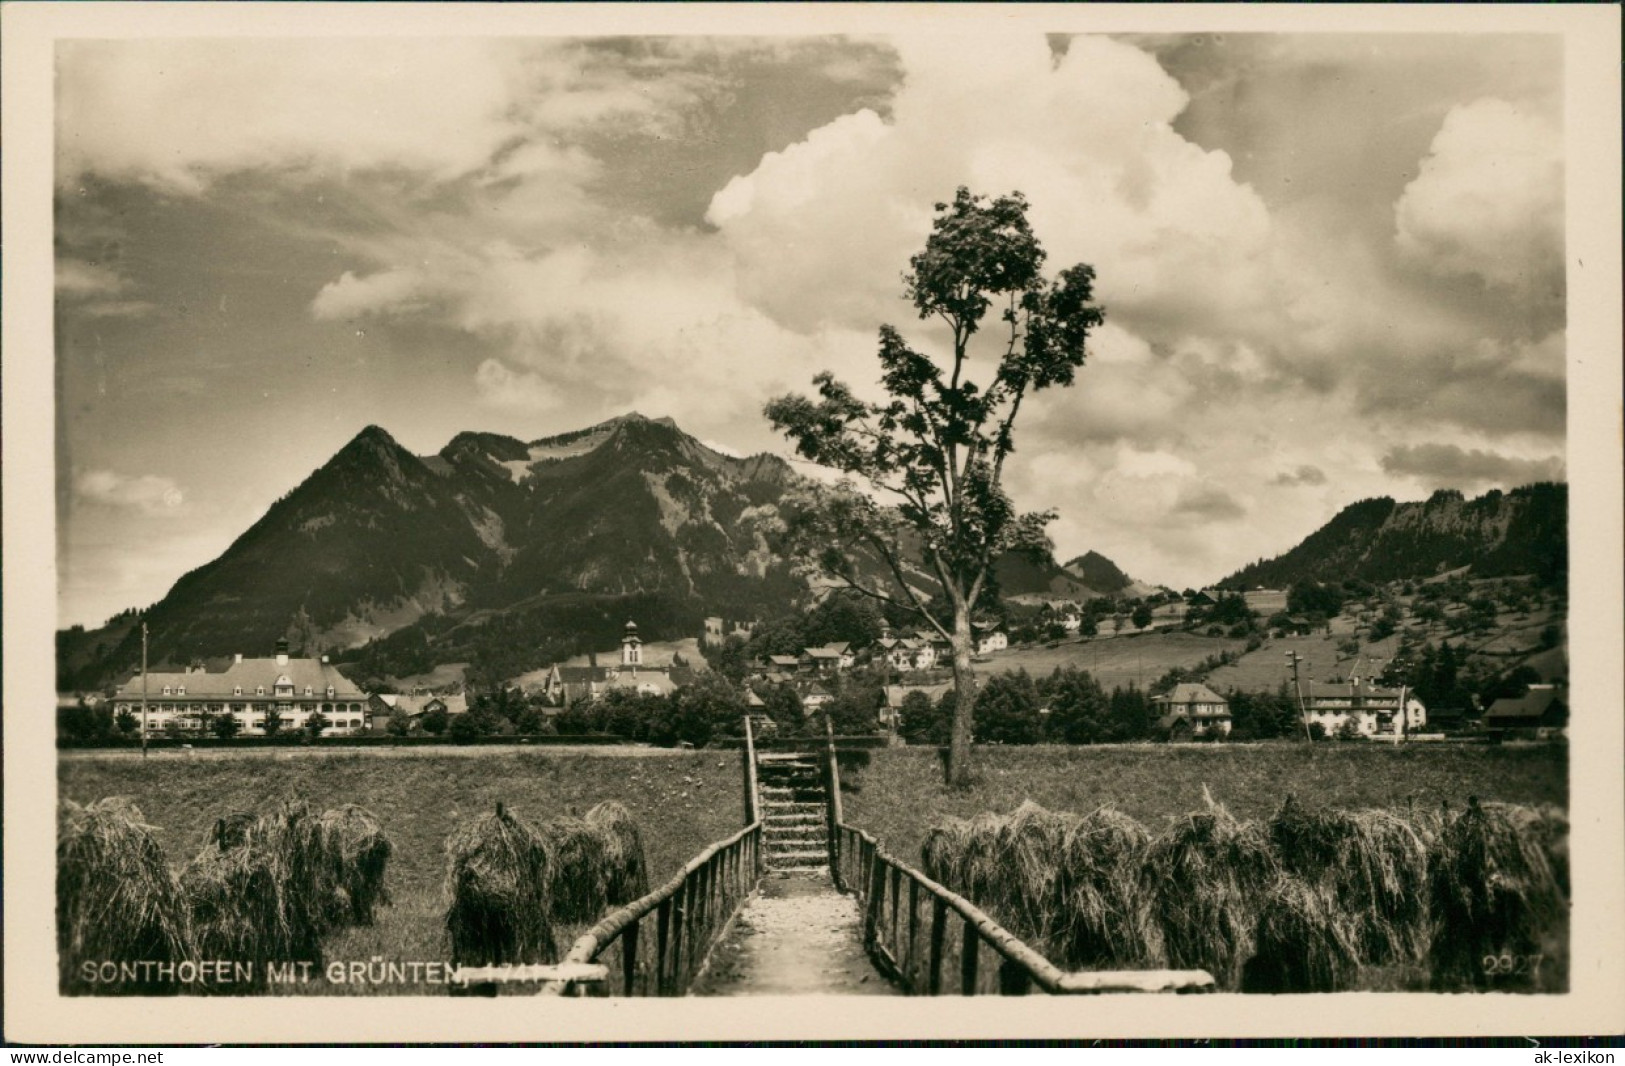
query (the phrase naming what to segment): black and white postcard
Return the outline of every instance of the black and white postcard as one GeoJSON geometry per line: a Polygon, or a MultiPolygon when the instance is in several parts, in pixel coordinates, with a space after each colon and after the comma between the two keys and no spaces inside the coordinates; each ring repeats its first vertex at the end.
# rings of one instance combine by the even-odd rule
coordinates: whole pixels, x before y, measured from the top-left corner
{"type": "Polygon", "coordinates": [[[35,4],[5,7],[5,975],[8,1039],[52,1043],[1488,1035],[1618,1032],[1625,1000],[1621,668],[1619,8],[1294,6],[35,4]]]}

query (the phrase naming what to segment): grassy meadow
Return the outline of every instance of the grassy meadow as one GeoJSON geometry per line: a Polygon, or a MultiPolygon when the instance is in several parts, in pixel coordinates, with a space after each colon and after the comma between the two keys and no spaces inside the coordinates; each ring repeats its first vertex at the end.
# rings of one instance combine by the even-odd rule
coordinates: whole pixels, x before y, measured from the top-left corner
{"type": "Polygon", "coordinates": [[[1223,652],[1243,652],[1246,640],[1178,632],[1135,632],[1127,628],[1121,635],[1069,640],[1055,644],[1018,647],[992,654],[980,670],[988,674],[1025,669],[1033,678],[1044,677],[1063,666],[1089,671],[1107,689],[1135,684],[1144,689],[1174,667],[1189,668],[1223,652]]]}
{"type": "MultiPolygon", "coordinates": [[[[197,853],[215,820],[235,811],[258,812],[290,797],[304,798],[318,811],[353,803],[371,810],[394,845],[384,883],[394,903],[380,909],[374,926],[343,929],[324,943],[327,960],[446,961],[446,841],[456,827],[493,811],[498,801],[534,826],[569,813],[579,816],[601,801],[616,799],[628,807],[640,829],[648,860],[651,886],[664,883],[691,857],[744,824],[739,753],[673,751],[635,757],[538,752],[380,760],[365,752],[299,759],[272,759],[249,756],[189,760],[171,756],[145,761],[123,757],[62,759],[58,766],[59,795],[84,804],[111,796],[129,796],[154,827],[169,864],[177,869],[197,853]]],[[[408,984],[372,986],[330,985],[323,978],[304,986],[282,986],[292,994],[434,994],[442,989],[408,984]]],[[[559,930],[560,946],[567,946],[580,927],[559,930]]]]}
{"type": "Polygon", "coordinates": [[[977,782],[964,791],[945,789],[937,750],[917,747],[874,751],[867,767],[843,773],[845,820],[874,834],[889,852],[915,865],[928,831],[942,817],[1010,811],[1027,799],[1051,810],[1085,812],[1109,805],[1156,831],[1205,805],[1204,787],[1239,819],[1267,818],[1290,793],[1304,803],[1344,808],[1437,806],[1443,801],[1460,808],[1474,794],[1482,800],[1567,807],[1567,751],[1561,746],[1540,746],[1320,744],[1056,746],[978,748],[973,755],[977,782]]]}

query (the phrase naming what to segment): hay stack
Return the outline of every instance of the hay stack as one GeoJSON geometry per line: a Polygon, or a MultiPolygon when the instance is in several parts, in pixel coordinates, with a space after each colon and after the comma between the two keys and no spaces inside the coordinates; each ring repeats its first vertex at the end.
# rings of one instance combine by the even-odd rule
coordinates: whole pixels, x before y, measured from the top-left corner
{"type": "Polygon", "coordinates": [[[1486,803],[1483,807],[1502,812],[1516,824],[1521,831],[1532,834],[1538,841],[1565,896],[1570,893],[1569,850],[1569,821],[1565,811],[1557,806],[1546,804],[1534,807],[1510,804],[1486,803]]]}
{"type": "Polygon", "coordinates": [[[647,863],[639,829],[629,810],[617,801],[605,801],[588,810],[585,821],[601,835],[604,841],[606,860],[610,872],[607,890],[607,904],[618,906],[635,901],[649,892],[647,863]]]}
{"type": "Polygon", "coordinates": [[[447,842],[448,864],[447,889],[451,901],[445,921],[450,938],[451,961],[457,965],[497,965],[507,963],[550,963],[558,960],[551,918],[550,885],[554,860],[549,844],[542,835],[498,804],[496,811],[458,829],[447,842]]]}
{"type": "Polygon", "coordinates": [[[65,994],[161,994],[175,991],[175,986],[136,982],[94,983],[85,980],[80,968],[84,962],[177,962],[192,957],[190,924],[184,898],[150,826],[145,825],[141,813],[127,798],[107,798],[83,807],[66,800],[59,809],[57,853],[57,925],[61,991],[65,994]]]}
{"type": "Polygon", "coordinates": [[[999,841],[1004,820],[998,815],[984,812],[969,820],[947,817],[931,829],[922,846],[922,860],[927,876],[972,901],[986,903],[998,881],[999,841]]]}
{"type": "Polygon", "coordinates": [[[393,846],[374,816],[363,807],[351,804],[322,813],[318,826],[327,837],[327,853],[336,866],[336,878],[341,894],[339,911],[333,916],[338,924],[373,925],[376,907],[391,902],[383,880],[393,846]]]}
{"type": "Polygon", "coordinates": [[[1479,987],[1494,983],[1483,962],[1486,956],[1523,955],[1542,952],[1542,941],[1567,913],[1567,901],[1533,820],[1504,807],[1483,805],[1470,797],[1467,808],[1446,825],[1430,857],[1430,891],[1436,925],[1431,947],[1435,984],[1442,988],[1479,987]]]}
{"type": "Polygon", "coordinates": [[[1352,924],[1360,959],[1369,964],[1419,962],[1426,952],[1429,930],[1427,847],[1422,836],[1405,819],[1386,811],[1308,810],[1289,796],[1269,823],[1269,836],[1284,870],[1323,890],[1352,924]]]}
{"type": "Polygon", "coordinates": [[[1056,916],[1048,935],[1059,964],[1072,969],[1113,969],[1160,966],[1164,956],[1161,932],[1153,918],[1143,878],[1151,836],[1139,822],[1107,806],[1073,823],[1061,843],[1056,888],[1056,916]]]}
{"type": "Polygon", "coordinates": [[[1238,822],[1222,805],[1212,802],[1206,811],[1193,813],[1175,823],[1147,849],[1146,874],[1151,910],[1161,930],[1169,964],[1177,968],[1206,968],[1223,988],[1234,990],[1239,986],[1242,963],[1252,955],[1260,907],[1266,891],[1278,877],[1279,867],[1264,832],[1255,824],[1238,822]]]}
{"type": "Polygon", "coordinates": [[[1241,987],[1244,992],[1333,992],[1353,988],[1361,971],[1358,924],[1344,911],[1328,881],[1308,881],[1285,875],[1270,889],[1259,914],[1256,936],[1256,951],[1244,966],[1241,987]]]}
{"type": "Polygon", "coordinates": [[[344,888],[344,866],[341,850],[327,826],[303,801],[289,801],[248,824],[240,814],[218,820],[203,848],[183,870],[180,880],[190,905],[199,949],[205,957],[252,962],[255,983],[264,984],[269,964],[322,961],[322,939],[349,916],[349,900],[344,888]]]}
{"type": "Polygon", "coordinates": [[[1152,918],[1140,875],[1151,836],[1136,821],[1107,807],[1086,816],[1048,810],[1027,801],[1009,815],[982,814],[971,820],[945,819],[932,829],[921,850],[926,874],[975,902],[1009,930],[1061,966],[1071,968],[1109,968],[1155,964],[1162,958],[1161,937],[1152,918]]]}
{"type": "Polygon", "coordinates": [[[181,879],[202,956],[248,963],[252,968],[251,990],[266,987],[269,965],[305,960],[318,961],[320,936],[308,928],[296,928],[288,903],[288,892],[270,852],[246,845],[226,846],[210,842],[183,869],[181,879]]]}
{"type": "Polygon", "coordinates": [[[995,917],[1023,939],[1048,942],[1054,929],[1063,921],[1061,871],[1066,843],[1081,822],[1076,814],[1049,811],[1030,801],[1024,801],[1014,812],[998,821],[991,849],[993,862],[986,872],[984,892],[971,898],[995,912],[995,917]]]}
{"type": "Polygon", "coordinates": [[[557,925],[585,925],[595,922],[607,904],[611,874],[605,835],[582,819],[566,817],[549,821],[541,828],[552,854],[550,894],[552,919],[557,925]]]}

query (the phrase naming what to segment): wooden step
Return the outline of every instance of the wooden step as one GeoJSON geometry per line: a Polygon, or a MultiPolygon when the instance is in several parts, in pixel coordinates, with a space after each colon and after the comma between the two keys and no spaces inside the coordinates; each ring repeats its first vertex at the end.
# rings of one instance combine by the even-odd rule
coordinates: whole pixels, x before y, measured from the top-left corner
{"type": "Polygon", "coordinates": [[[807,814],[824,811],[823,803],[780,801],[769,800],[763,803],[763,812],[768,818],[776,814],[807,814]]]}
{"type": "Polygon", "coordinates": [[[788,825],[822,825],[825,820],[824,814],[804,813],[769,813],[764,815],[763,821],[770,827],[788,825]]]}

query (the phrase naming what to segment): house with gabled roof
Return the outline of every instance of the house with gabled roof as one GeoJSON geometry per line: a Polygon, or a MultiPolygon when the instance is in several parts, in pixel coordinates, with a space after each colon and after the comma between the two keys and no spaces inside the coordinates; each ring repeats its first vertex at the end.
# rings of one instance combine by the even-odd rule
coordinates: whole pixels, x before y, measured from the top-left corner
{"type": "Polygon", "coordinates": [[[1231,733],[1232,719],[1227,700],[1201,683],[1179,683],[1166,694],[1154,697],[1150,700],[1158,734],[1174,740],[1183,740],[1226,737],[1231,733]]]}
{"type": "Polygon", "coordinates": [[[181,671],[151,672],[138,674],[120,686],[112,700],[115,715],[126,711],[140,718],[144,692],[148,735],[172,732],[203,734],[215,718],[228,714],[237,721],[239,735],[265,735],[267,718],[277,718],[280,732],[300,731],[318,713],[329,723],[322,730],[323,736],[357,734],[365,729],[369,697],[323,656],[319,659],[290,657],[287,640],[278,640],[273,658],[247,658],[237,654],[222,670],[212,671],[198,665],[181,671]]]}
{"type": "Polygon", "coordinates": [[[426,715],[440,711],[450,716],[468,712],[467,697],[463,694],[438,695],[434,694],[415,693],[411,694],[373,694],[368,700],[368,725],[375,730],[384,727],[395,714],[403,712],[410,721],[419,721],[426,715]]]}
{"type": "Polygon", "coordinates": [[[824,675],[837,673],[855,664],[855,657],[848,642],[836,642],[818,647],[807,647],[797,659],[798,667],[803,672],[824,675]]]}
{"type": "Polygon", "coordinates": [[[799,691],[804,713],[809,714],[816,710],[834,702],[835,697],[831,692],[820,684],[814,682],[799,691]]]}
{"type": "Polygon", "coordinates": [[[1511,730],[1561,730],[1567,726],[1569,715],[1567,686],[1542,684],[1530,686],[1528,692],[1521,697],[1496,699],[1485,713],[1483,721],[1485,729],[1500,732],[1511,730]]]}

